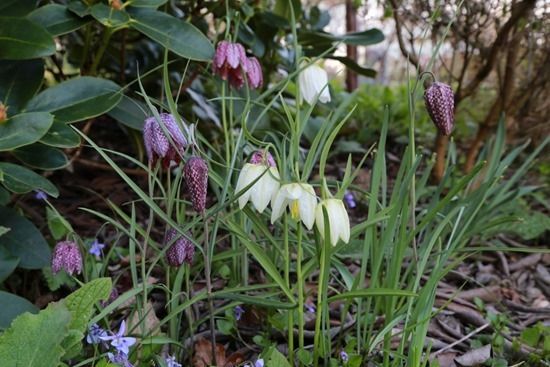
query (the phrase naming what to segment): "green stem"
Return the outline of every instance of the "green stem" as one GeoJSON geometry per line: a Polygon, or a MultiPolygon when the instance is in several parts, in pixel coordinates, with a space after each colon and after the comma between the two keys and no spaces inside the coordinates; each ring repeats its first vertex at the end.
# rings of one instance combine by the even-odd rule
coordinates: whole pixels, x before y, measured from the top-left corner
{"type": "MultiPolygon", "coordinates": [[[[320,344],[322,341],[321,326],[323,306],[323,300],[325,292],[325,288],[327,275],[326,259],[327,255],[326,250],[327,247],[325,241],[321,241],[321,251],[319,259],[320,265],[320,271],[318,283],[317,305],[316,314],[315,326],[314,345],[314,366],[317,367],[319,364],[319,354],[320,344]]],[[[326,241],[329,241],[329,237],[327,237],[326,241]]]]}
{"type": "MultiPolygon", "coordinates": [[[[303,256],[302,241],[302,225],[298,223],[297,234],[297,251],[296,270],[297,274],[298,296],[298,313],[299,335],[299,349],[302,350],[304,349],[304,281],[302,269],[302,260],[303,256]]],[[[298,363],[301,365],[301,362],[298,363]]]]}
{"type": "Polygon", "coordinates": [[[210,334],[211,350],[213,366],[216,366],[216,340],[215,329],[214,310],[212,293],[211,274],[211,265],[210,261],[211,257],[210,249],[213,247],[209,245],[208,236],[208,224],[205,212],[203,212],[204,234],[204,263],[206,283],[207,290],[208,310],[209,308],[210,334]]]}
{"type": "MultiPolygon", "coordinates": [[[[284,243],[285,265],[285,281],[289,289],[293,288],[292,287],[290,279],[290,273],[291,259],[289,243],[288,229],[288,214],[285,213],[284,216],[283,226],[284,234],[284,243]]],[[[292,309],[288,311],[288,322],[287,326],[288,330],[288,355],[289,363],[293,366],[294,362],[294,312],[292,309]]]]}
{"type": "Polygon", "coordinates": [[[90,69],[90,75],[95,76],[97,73],[97,69],[109,43],[110,38],[114,32],[111,28],[106,28],[104,31],[100,47],[94,58],[93,63],[90,69]]]}

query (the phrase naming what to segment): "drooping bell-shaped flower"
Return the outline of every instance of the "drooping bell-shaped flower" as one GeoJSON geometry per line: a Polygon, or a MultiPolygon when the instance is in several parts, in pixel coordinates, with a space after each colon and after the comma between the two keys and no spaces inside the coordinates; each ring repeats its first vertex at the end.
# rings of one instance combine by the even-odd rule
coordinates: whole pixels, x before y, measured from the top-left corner
{"type": "Polygon", "coordinates": [[[62,241],[57,243],[55,247],[53,252],[51,265],[52,271],[55,275],[56,274],[63,269],[67,274],[71,275],[75,274],[80,274],[82,270],[82,256],[77,244],[71,241],[62,241]]]}
{"type": "Polygon", "coordinates": [[[320,103],[327,103],[331,101],[330,92],[328,86],[328,76],[326,70],[315,64],[311,64],[301,71],[298,76],[298,80],[300,87],[300,95],[308,104],[313,105],[317,99],[320,103]]]}
{"type": "Polygon", "coordinates": [[[432,120],[438,129],[443,135],[447,136],[451,134],[454,124],[454,94],[451,87],[445,83],[435,82],[425,90],[424,95],[425,105],[432,120]]]}
{"type": "Polygon", "coordinates": [[[228,80],[233,87],[240,88],[243,86],[244,82],[243,72],[247,73],[249,66],[249,62],[244,48],[241,44],[229,42],[224,40],[219,43],[216,49],[213,62],[213,71],[217,74],[224,80],[228,80]]]}
{"type": "Polygon", "coordinates": [[[167,262],[170,266],[177,267],[181,266],[183,263],[192,264],[193,259],[195,251],[195,247],[192,242],[185,237],[180,234],[173,228],[167,231],[165,242],[167,244],[172,243],[168,249],[165,253],[165,257],[167,262]],[[179,238],[174,241],[175,238],[179,238]]]}
{"type": "Polygon", "coordinates": [[[247,80],[250,88],[254,89],[259,88],[263,85],[263,75],[261,66],[259,60],[255,57],[249,57],[248,60],[247,80]]]}
{"type": "Polygon", "coordinates": [[[350,223],[348,215],[342,200],[332,198],[328,198],[320,202],[316,209],[316,224],[322,238],[325,236],[325,223],[323,209],[325,209],[327,213],[330,233],[330,241],[332,246],[336,246],[336,245],[340,239],[345,243],[348,243],[350,238],[350,223]]]}
{"type": "Polygon", "coordinates": [[[171,114],[160,113],[160,124],[154,116],[146,119],[144,124],[143,133],[144,142],[146,151],[150,164],[154,164],[158,158],[162,160],[164,167],[169,167],[171,161],[178,163],[181,161],[181,156],[187,144],[186,140],[183,133],[177,123],[175,119],[171,114]],[[162,123],[165,129],[160,125],[162,123]]]}
{"type": "Polygon", "coordinates": [[[317,198],[314,190],[311,185],[303,183],[292,183],[281,186],[274,198],[272,205],[272,211],[271,222],[272,224],[283,214],[287,207],[289,207],[292,219],[301,220],[308,229],[312,230],[315,219],[315,211],[317,204],[317,198]]]}
{"type": "Polygon", "coordinates": [[[8,119],[8,117],[7,113],[8,107],[4,105],[4,104],[0,102],[0,124],[4,122],[8,119]]]}
{"type": "Polygon", "coordinates": [[[272,155],[268,152],[262,151],[257,151],[252,154],[250,161],[243,166],[238,179],[236,187],[237,194],[255,181],[256,181],[248,190],[239,197],[239,206],[242,210],[249,200],[258,212],[262,213],[270,202],[273,201],[276,194],[279,188],[279,173],[272,155]]]}
{"type": "Polygon", "coordinates": [[[184,169],[184,175],[187,186],[189,190],[194,210],[199,213],[203,213],[205,209],[208,180],[208,166],[205,160],[197,156],[193,156],[187,160],[184,169]]]}

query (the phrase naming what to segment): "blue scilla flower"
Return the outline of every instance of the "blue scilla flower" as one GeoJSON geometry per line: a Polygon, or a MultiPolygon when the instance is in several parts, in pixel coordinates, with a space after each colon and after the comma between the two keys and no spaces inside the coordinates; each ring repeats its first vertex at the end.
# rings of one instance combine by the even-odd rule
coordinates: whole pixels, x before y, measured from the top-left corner
{"type": "Polygon", "coordinates": [[[182,365],[176,361],[175,356],[169,356],[165,358],[166,366],[169,367],[182,367],[182,365]]]}
{"type": "Polygon", "coordinates": [[[102,255],[102,251],[105,246],[105,244],[101,243],[96,239],[95,239],[90,246],[89,250],[88,251],[89,253],[98,257],[99,257],[102,255]]]}
{"type": "Polygon", "coordinates": [[[134,367],[128,359],[128,355],[122,352],[118,351],[117,353],[113,353],[109,352],[107,354],[108,357],[110,362],[119,366],[124,367],[134,367]]]}
{"type": "Polygon", "coordinates": [[[102,341],[101,338],[102,337],[108,336],[107,332],[103,329],[97,324],[92,324],[89,328],[86,340],[88,344],[98,344],[102,341]]]}
{"type": "Polygon", "coordinates": [[[129,347],[136,343],[136,338],[130,337],[126,337],[124,336],[126,329],[125,321],[122,321],[119,330],[116,334],[100,337],[101,340],[106,341],[110,341],[110,343],[117,351],[122,353],[128,355],[129,351],[129,347]]]}

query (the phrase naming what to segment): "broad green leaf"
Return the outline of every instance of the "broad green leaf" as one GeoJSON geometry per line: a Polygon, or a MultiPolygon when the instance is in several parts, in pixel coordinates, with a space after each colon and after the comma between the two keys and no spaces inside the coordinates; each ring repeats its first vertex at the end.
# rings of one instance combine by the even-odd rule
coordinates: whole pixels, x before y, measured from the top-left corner
{"type": "Polygon", "coordinates": [[[51,55],[55,53],[55,44],[53,39],[46,29],[39,25],[25,18],[5,17],[0,17],[0,59],[19,60],[38,58],[51,55]]]}
{"type": "Polygon", "coordinates": [[[50,112],[55,115],[55,119],[59,121],[69,123],[83,120],[97,116],[107,112],[119,102],[122,95],[120,91],[120,87],[115,83],[106,79],[91,77],[77,77],[61,83],[45,90],[37,95],[28,103],[27,108],[30,111],[45,111],[50,112]]]}
{"type": "Polygon", "coordinates": [[[63,168],[68,165],[69,162],[66,155],[61,150],[45,145],[39,143],[35,143],[15,150],[12,153],[16,158],[28,166],[36,169],[47,170],[55,170],[63,168]]]}
{"type": "Polygon", "coordinates": [[[304,31],[300,32],[299,37],[300,43],[304,45],[310,45],[316,47],[322,47],[325,45],[330,45],[335,42],[343,42],[352,45],[359,45],[363,46],[375,44],[382,42],[384,39],[384,34],[378,29],[374,28],[365,31],[350,33],[337,36],[329,33],[321,32],[304,31]]]}
{"type": "Polygon", "coordinates": [[[72,148],[80,145],[80,137],[74,131],[71,126],[63,122],[55,121],[55,118],[54,121],[47,133],[40,139],[40,142],[47,145],[56,147],[61,148],[72,148]]]}
{"type": "Polygon", "coordinates": [[[47,5],[40,7],[29,14],[28,18],[44,27],[52,36],[57,36],[72,32],[78,29],[87,23],[87,21],[74,15],[74,14],[67,9],[67,7],[59,4],[47,4],[47,5]]]}
{"type": "Polygon", "coordinates": [[[25,312],[38,313],[39,309],[26,299],[11,293],[0,291],[0,308],[2,311],[0,314],[0,329],[4,329],[8,328],[12,321],[19,315],[25,312]]]}
{"type": "Polygon", "coordinates": [[[340,61],[343,64],[349,69],[361,75],[368,77],[374,78],[376,75],[376,70],[375,70],[371,68],[366,68],[359,65],[358,63],[351,59],[347,57],[341,56],[327,56],[327,59],[328,58],[340,61]]]}
{"type": "Polygon", "coordinates": [[[139,9],[139,11],[131,11],[132,20],[131,25],[134,28],[178,55],[192,60],[203,61],[210,61],[214,53],[214,49],[209,39],[194,26],[189,23],[162,12],[148,9],[139,9]]]}
{"type": "MultiPolygon", "coordinates": [[[[10,194],[7,190],[0,186],[0,205],[5,205],[9,202],[10,198],[10,194]]],[[[0,169],[0,183],[3,179],[3,173],[0,169]]]]}
{"type": "Polygon", "coordinates": [[[36,227],[28,220],[20,215],[12,209],[5,207],[0,207],[0,225],[11,230],[0,237],[0,246],[7,250],[11,255],[20,259],[18,266],[27,269],[39,269],[49,265],[51,257],[51,252],[49,246],[36,227]]]}
{"type": "Polygon", "coordinates": [[[65,298],[65,304],[73,316],[70,325],[70,329],[74,329],[84,331],[87,329],[88,323],[93,313],[95,304],[102,300],[107,300],[110,294],[112,286],[112,282],[110,278],[97,278],[83,285],[82,287],[65,298]]]}
{"type": "Polygon", "coordinates": [[[0,162],[0,169],[3,173],[4,179],[1,183],[9,190],[15,193],[23,194],[35,190],[41,190],[49,194],[50,196],[57,197],[59,193],[57,188],[48,180],[42,176],[24,167],[15,164],[4,162],[0,162]]]}
{"type": "Polygon", "coordinates": [[[274,347],[272,346],[267,349],[262,355],[265,362],[265,366],[268,367],[290,367],[290,365],[288,361],[285,356],[274,347]]]}
{"type": "Polygon", "coordinates": [[[2,0],[0,3],[0,15],[5,16],[22,17],[26,15],[36,8],[37,2],[36,0],[2,0]]]}
{"type": "Polygon", "coordinates": [[[295,19],[298,21],[301,17],[302,7],[300,0],[276,0],[273,12],[277,15],[286,19],[290,21],[292,20],[292,11],[293,9],[295,19]],[[291,8],[292,5],[292,10],[291,8]]]}
{"type": "Polygon", "coordinates": [[[125,95],[124,95],[121,100],[113,109],[109,111],[108,115],[123,124],[131,128],[142,131],[144,120],[148,117],[145,112],[147,110],[147,106],[142,103],[125,95]]]}
{"type": "Polygon", "coordinates": [[[162,5],[164,4],[169,0],[131,0],[126,3],[130,3],[130,6],[135,7],[146,7],[157,8],[162,5]]]}
{"type": "Polygon", "coordinates": [[[71,226],[60,214],[49,207],[46,207],[46,215],[47,219],[48,227],[52,236],[55,240],[59,240],[72,230],[71,226]]]}
{"type": "Polygon", "coordinates": [[[91,10],[91,8],[83,2],[79,0],[73,0],[67,5],[67,9],[78,16],[82,18],[90,14],[91,10]]]}
{"type": "Polygon", "coordinates": [[[16,115],[35,94],[39,89],[42,83],[44,74],[44,63],[42,59],[36,59],[32,60],[12,61],[5,60],[0,61],[0,100],[4,105],[8,106],[8,116],[16,115]]]}
{"type": "Polygon", "coordinates": [[[96,20],[102,24],[107,27],[120,27],[126,24],[130,21],[130,17],[125,11],[114,9],[114,8],[102,3],[99,3],[92,6],[91,10],[91,14],[96,20]]]}
{"type": "Polygon", "coordinates": [[[102,300],[108,299],[112,286],[112,282],[110,278],[99,278],[85,284],[79,289],[71,294],[64,300],[68,310],[71,312],[72,318],[69,327],[71,334],[63,344],[66,348],[67,352],[66,358],[70,358],[78,354],[81,349],[81,341],[84,333],[87,329],[88,323],[93,313],[95,304],[102,300]]]}
{"type": "MultiPolygon", "coordinates": [[[[14,256],[4,247],[0,246],[0,284],[14,271],[17,266],[19,262],[19,258],[14,256]]],[[[0,226],[0,232],[3,236],[10,231],[10,228],[2,226],[0,226]]]]}
{"type": "Polygon", "coordinates": [[[62,287],[60,286],[65,286],[69,288],[76,288],[76,283],[73,277],[69,275],[63,271],[56,273],[58,274],[53,274],[52,270],[50,266],[42,268],[42,274],[47,283],[48,287],[51,291],[55,291],[62,287]]]}
{"type": "Polygon", "coordinates": [[[67,327],[71,319],[71,315],[63,303],[52,303],[48,307],[37,314],[25,313],[17,317],[12,323],[10,327],[0,337],[0,360],[3,366],[39,367],[52,366],[58,366],[64,351],[60,345],[67,333],[67,327]]]}
{"type": "Polygon", "coordinates": [[[46,112],[34,112],[32,113],[23,113],[12,117],[0,124],[0,151],[8,151],[20,147],[31,144],[37,141],[46,134],[53,122],[53,115],[46,112]]]}

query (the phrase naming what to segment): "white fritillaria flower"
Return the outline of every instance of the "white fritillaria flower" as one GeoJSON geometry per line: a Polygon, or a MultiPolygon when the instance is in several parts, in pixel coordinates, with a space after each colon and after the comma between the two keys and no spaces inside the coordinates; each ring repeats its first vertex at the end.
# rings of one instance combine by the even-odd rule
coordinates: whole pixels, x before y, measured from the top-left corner
{"type": "Polygon", "coordinates": [[[318,100],[322,103],[327,103],[331,101],[331,98],[328,86],[328,79],[327,72],[322,68],[315,64],[312,64],[307,67],[299,74],[298,79],[300,87],[300,92],[301,96],[308,104],[313,105],[318,95],[318,100]]]}
{"type": "Polygon", "coordinates": [[[236,192],[239,192],[255,181],[257,182],[238,198],[240,209],[243,209],[249,199],[258,212],[263,213],[269,202],[273,200],[279,188],[279,174],[274,160],[269,152],[257,151],[252,156],[249,163],[246,163],[241,170],[236,187],[236,192]]]}
{"type": "Polygon", "coordinates": [[[350,223],[348,215],[342,200],[331,198],[321,201],[316,210],[316,224],[321,236],[324,237],[325,233],[325,224],[323,212],[323,208],[325,208],[328,216],[328,220],[330,231],[330,239],[332,246],[336,246],[340,238],[344,243],[348,243],[350,238],[350,223]]]}
{"type": "Polygon", "coordinates": [[[287,206],[290,208],[291,217],[296,220],[301,220],[308,229],[311,230],[315,220],[315,209],[317,205],[317,198],[314,190],[311,185],[302,183],[294,183],[283,185],[277,193],[272,203],[272,210],[271,223],[273,224],[284,212],[287,206]]]}

